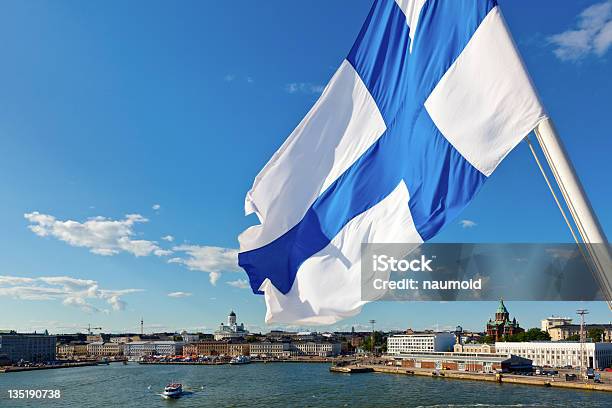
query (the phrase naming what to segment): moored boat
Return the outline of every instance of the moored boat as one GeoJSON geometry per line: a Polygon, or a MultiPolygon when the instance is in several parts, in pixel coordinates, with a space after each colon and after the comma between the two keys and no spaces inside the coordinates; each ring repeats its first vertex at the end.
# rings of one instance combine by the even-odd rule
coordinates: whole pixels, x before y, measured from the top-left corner
{"type": "Polygon", "coordinates": [[[230,364],[235,365],[247,364],[251,362],[250,358],[247,356],[241,355],[236,357],[235,357],[230,360],[230,364]]]}

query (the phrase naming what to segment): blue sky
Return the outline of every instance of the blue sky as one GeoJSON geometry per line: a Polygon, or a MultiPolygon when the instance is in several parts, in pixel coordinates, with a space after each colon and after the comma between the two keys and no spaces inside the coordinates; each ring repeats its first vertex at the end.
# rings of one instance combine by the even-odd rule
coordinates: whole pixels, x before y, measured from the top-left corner
{"type": "MultiPolygon", "coordinates": [[[[70,1],[3,2],[0,17],[0,159],[0,273],[0,328],[73,331],[90,323],[107,331],[137,330],[142,315],[147,330],[212,330],[233,308],[252,330],[264,330],[264,299],[243,288],[246,275],[232,264],[237,235],[256,220],[243,216],[243,201],[254,177],[313,104],[321,90],[349,50],[371,4],[370,0],[325,2],[202,2],[112,1],[101,3],[70,1]]],[[[554,2],[500,1],[503,12],[545,105],[558,128],[605,231],[612,227],[611,199],[612,103],[611,2],[592,1],[554,2]]],[[[525,145],[520,145],[499,167],[470,207],[435,239],[439,242],[568,242],[571,238],[525,145]],[[467,228],[461,219],[475,223],[467,228]]],[[[341,322],[332,328],[362,327],[372,317],[384,328],[466,327],[479,330],[495,309],[495,303],[380,303],[367,305],[359,316],[341,322]]],[[[603,303],[507,302],[510,310],[524,326],[534,326],[548,314],[572,315],[578,306],[591,309],[590,321],[610,322],[610,312],[603,303]]]]}

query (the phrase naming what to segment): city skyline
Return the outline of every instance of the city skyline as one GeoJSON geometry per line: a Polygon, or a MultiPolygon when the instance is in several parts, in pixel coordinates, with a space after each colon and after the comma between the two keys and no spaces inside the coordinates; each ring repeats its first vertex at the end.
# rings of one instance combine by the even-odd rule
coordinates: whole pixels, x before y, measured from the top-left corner
{"type": "MultiPolygon", "coordinates": [[[[91,325],[111,332],[138,331],[143,317],[146,331],[195,329],[213,331],[232,308],[250,332],[295,326],[265,325],[263,297],[251,294],[244,272],[236,266],[237,235],[256,220],[242,216],[244,197],[254,176],[313,104],[338,65],[347,54],[371,3],[338,1],[322,12],[316,4],[291,5],[280,2],[241,5],[239,14],[232,4],[197,4],[170,9],[161,2],[147,2],[147,14],[139,13],[145,3],[113,4],[101,9],[89,4],[8,4],[0,25],[4,38],[13,38],[0,46],[9,64],[0,67],[0,80],[3,88],[0,137],[4,150],[0,166],[0,246],[0,309],[12,311],[0,317],[0,329],[66,331],[91,325]]],[[[551,2],[499,2],[536,86],[567,147],[605,231],[612,225],[609,152],[612,148],[610,106],[610,38],[603,27],[612,20],[611,1],[578,1],[560,10],[551,2]],[[584,34],[579,41],[568,41],[576,31],[584,34]]],[[[512,152],[467,210],[437,237],[434,242],[571,242],[571,237],[526,147],[523,143],[512,152]]],[[[368,304],[360,315],[331,326],[299,328],[322,330],[370,329],[369,320],[375,318],[379,329],[463,328],[481,331],[497,302],[383,302],[368,304]]],[[[604,302],[506,302],[509,309],[525,328],[538,327],[540,320],[551,315],[574,317],[577,308],[590,309],[589,323],[609,323],[610,311],[604,302]]]]}

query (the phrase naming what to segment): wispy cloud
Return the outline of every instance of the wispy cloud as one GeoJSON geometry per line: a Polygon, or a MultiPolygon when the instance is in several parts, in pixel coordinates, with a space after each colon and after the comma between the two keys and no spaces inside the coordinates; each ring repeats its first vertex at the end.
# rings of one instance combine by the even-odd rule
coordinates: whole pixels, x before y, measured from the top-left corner
{"type": "Polygon", "coordinates": [[[291,94],[301,93],[306,94],[320,94],[324,89],[324,85],[310,83],[300,82],[296,82],[294,83],[290,83],[285,85],[285,91],[291,94]]]}
{"type": "Polygon", "coordinates": [[[548,42],[555,46],[553,52],[560,59],[564,61],[578,61],[590,55],[603,56],[608,50],[612,44],[612,0],[608,0],[603,2],[595,4],[583,10],[576,18],[576,26],[558,34],[548,37],[548,42]]]}
{"type": "Polygon", "coordinates": [[[190,292],[176,291],[178,292],[172,292],[167,294],[168,297],[177,298],[183,298],[192,296],[192,293],[190,292]]]}
{"type": "Polygon", "coordinates": [[[154,204],[152,207],[153,210],[157,211],[161,209],[161,205],[159,204],[154,204]]]}
{"type": "Polygon", "coordinates": [[[459,222],[463,229],[464,228],[472,228],[478,225],[477,224],[475,221],[473,221],[468,219],[464,219],[459,222]]]}
{"type": "Polygon", "coordinates": [[[251,76],[241,76],[239,77],[238,75],[231,73],[227,73],[222,79],[226,82],[238,82],[242,83],[243,81],[249,84],[253,84],[255,81],[253,77],[251,76]]]}
{"type": "Polygon", "coordinates": [[[238,288],[242,289],[246,289],[250,288],[250,286],[249,282],[245,279],[236,279],[238,280],[228,281],[227,284],[229,285],[238,288]]]}
{"type": "Polygon", "coordinates": [[[223,272],[236,272],[240,271],[238,264],[238,250],[211,246],[187,245],[180,245],[172,248],[176,253],[184,253],[186,257],[176,257],[169,260],[168,263],[177,263],[182,264],[191,270],[195,270],[209,273],[210,283],[215,285],[223,272]]]}
{"type": "Polygon", "coordinates": [[[172,242],[174,241],[174,237],[171,235],[166,235],[165,237],[164,235],[161,239],[168,242],[172,242]]]}
{"type": "Polygon", "coordinates": [[[149,222],[146,218],[138,214],[127,214],[124,219],[116,220],[103,217],[92,217],[83,222],[71,220],[62,221],[53,216],[36,212],[27,213],[23,216],[30,222],[29,229],[37,235],[43,237],[50,236],[65,242],[72,246],[88,248],[94,254],[109,256],[124,252],[130,253],[138,257],[151,255],[162,256],[171,255],[171,251],[162,248],[154,241],[138,239],[133,239],[135,233],[134,229],[137,224],[149,222]]]}
{"type": "Polygon", "coordinates": [[[104,311],[90,301],[98,299],[104,301],[115,311],[120,311],[125,309],[126,304],[122,297],[129,294],[143,291],[143,289],[125,289],[113,290],[100,288],[98,282],[94,280],[82,279],[65,276],[47,276],[32,278],[5,275],[0,277],[0,295],[18,299],[38,301],[45,300],[54,300],[61,301],[64,305],[76,307],[88,313],[104,311]]]}

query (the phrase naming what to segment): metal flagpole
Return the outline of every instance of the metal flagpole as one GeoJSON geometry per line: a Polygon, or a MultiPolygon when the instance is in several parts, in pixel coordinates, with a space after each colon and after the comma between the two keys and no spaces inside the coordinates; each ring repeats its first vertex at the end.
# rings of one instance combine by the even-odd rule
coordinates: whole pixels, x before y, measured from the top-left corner
{"type": "Polygon", "coordinates": [[[535,129],[535,134],[561,192],[586,249],[590,256],[596,277],[600,285],[603,295],[608,302],[608,306],[612,309],[612,259],[608,249],[608,242],[605,234],[593,210],[572,164],[551,120],[546,118],[535,129]]]}

